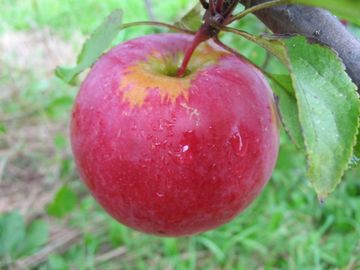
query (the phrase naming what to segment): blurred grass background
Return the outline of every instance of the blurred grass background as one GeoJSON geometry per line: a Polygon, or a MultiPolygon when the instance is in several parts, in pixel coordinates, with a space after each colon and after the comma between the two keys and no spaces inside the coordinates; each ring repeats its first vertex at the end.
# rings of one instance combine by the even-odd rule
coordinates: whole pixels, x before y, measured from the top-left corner
{"type": "MultiPolygon", "coordinates": [[[[97,1],[93,0],[0,0],[0,269],[205,269],[312,269],[338,269],[351,270],[360,269],[360,173],[357,168],[347,173],[343,182],[324,204],[320,205],[313,190],[304,175],[305,165],[304,157],[289,142],[282,133],[280,156],[272,178],[262,194],[245,212],[230,223],[215,230],[192,237],[176,239],[152,237],[131,230],[117,223],[104,213],[84,188],[75,170],[68,141],[68,124],[72,103],[78,89],[66,85],[54,77],[53,70],[57,65],[73,65],[84,40],[99,23],[115,8],[123,8],[125,22],[145,20],[152,14],[159,21],[172,22],[182,16],[195,2],[191,0],[163,1],[152,0],[152,10],[147,9],[143,0],[122,1],[118,0],[97,1]]],[[[231,35],[226,35],[221,38],[254,61],[272,71],[281,72],[283,68],[258,47],[231,35]]],[[[138,36],[166,30],[147,27],[139,27],[120,32],[116,43],[138,36]]],[[[236,25],[253,33],[262,33],[266,28],[251,16],[236,25]]],[[[358,34],[359,29],[352,27],[358,34]]]]}

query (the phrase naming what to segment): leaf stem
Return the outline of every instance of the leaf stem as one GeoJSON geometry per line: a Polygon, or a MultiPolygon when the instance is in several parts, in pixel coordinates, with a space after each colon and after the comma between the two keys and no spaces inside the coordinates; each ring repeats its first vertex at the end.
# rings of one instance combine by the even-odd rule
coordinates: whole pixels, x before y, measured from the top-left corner
{"type": "Polygon", "coordinates": [[[242,59],[247,61],[255,67],[261,69],[259,67],[244,56],[242,55],[234,49],[225,44],[224,44],[217,36],[213,38],[214,42],[219,46],[225,50],[233,54],[242,59]]]}
{"type": "Polygon", "coordinates": [[[280,38],[273,37],[272,39],[267,39],[262,36],[255,36],[249,33],[235,28],[227,27],[223,27],[222,30],[226,32],[229,32],[234,34],[239,35],[252,42],[260,46],[270,53],[278,58],[278,60],[286,66],[288,67],[289,63],[288,62],[287,54],[283,44],[280,39],[280,38]]]}
{"type": "Polygon", "coordinates": [[[256,42],[256,38],[251,34],[245,31],[234,28],[228,27],[223,27],[221,30],[225,32],[229,32],[234,34],[239,35],[251,41],[256,42]]]}
{"type": "Polygon", "coordinates": [[[229,20],[229,24],[237,20],[239,20],[249,14],[260,10],[263,9],[275,6],[283,5],[289,2],[287,1],[289,0],[272,0],[274,1],[265,2],[251,7],[244,10],[236,15],[235,15],[229,20]]]}
{"type": "MultiPolygon", "coordinates": [[[[259,70],[269,78],[277,82],[278,82],[276,78],[269,72],[249,59],[242,55],[234,49],[223,43],[218,37],[214,37],[213,39],[216,44],[225,50],[235,55],[240,58],[245,60],[251,64],[254,67],[259,70]]],[[[279,84],[281,85],[280,82],[279,84]]]]}

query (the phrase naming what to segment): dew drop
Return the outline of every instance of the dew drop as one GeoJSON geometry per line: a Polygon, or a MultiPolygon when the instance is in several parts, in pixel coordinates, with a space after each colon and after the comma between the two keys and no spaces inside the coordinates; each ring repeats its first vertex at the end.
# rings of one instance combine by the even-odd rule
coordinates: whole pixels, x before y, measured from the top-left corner
{"type": "Polygon", "coordinates": [[[189,149],[189,145],[184,145],[182,148],[182,152],[184,153],[188,151],[189,149]]]}
{"type": "Polygon", "coordinates": [[[181,165],[186,164],[190,164],[193,160],[193,154],[192,150],[188,144],[187,144],[180,147],[179,151],[175,152],[176,153],[170,152],[167,153],[173,158],[176,163],[181,165]]]}

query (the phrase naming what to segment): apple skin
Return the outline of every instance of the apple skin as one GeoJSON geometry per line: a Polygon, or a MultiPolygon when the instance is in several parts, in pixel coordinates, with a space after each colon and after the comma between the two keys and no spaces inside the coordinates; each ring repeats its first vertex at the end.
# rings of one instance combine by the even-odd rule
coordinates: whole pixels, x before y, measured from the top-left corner
{"type": "Polygon", "coordinates": [[[188,74],[185,78],[177,78],[173,75],[193,37],[185,34],[159,34],[141,37],[119,45],[100,58],[82,84],[74,105],[71,124],[71,140],[74,157],[81,177],[93,195],[106,211],[122,224],[146,233],[163,236],[186,236],[212,229],[230,221],[250,204],[259,194],[270,177],[277,159],[279,145],[277,116],[272,93],[263,75],[246,61],[226,52],[212,42],[200,46],[191,61],[188,74]]]}

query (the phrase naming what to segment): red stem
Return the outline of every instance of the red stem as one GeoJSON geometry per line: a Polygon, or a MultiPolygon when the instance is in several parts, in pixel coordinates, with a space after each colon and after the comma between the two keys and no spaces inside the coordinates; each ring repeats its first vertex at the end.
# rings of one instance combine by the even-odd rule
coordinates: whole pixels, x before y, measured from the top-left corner
{"type": "Polygon", "coordinates": [[[210,10],[211,15],[214,15],[216,11],[215,0],[209,0],[210,10]]]}
{"type": "Polygon", "coordinates": [[[194,52],[199,45],[210,38],[205,29],[205,27],[201,27],[195,35],[193,40],[190,46],[187,50],[184,57],[183,61],[180,67],[177,72],[177,77],[180,78],[184,76],[188,65],[194,52]]]}
{"type": "Polygon", "coordinates": [[[224,18],[228,19],[235,9],[239,1],[238,0],[234,0],[225,12],[223,16],[224,16],[224,18]]]}
{"type": "Polygon", "coordinates": [[[216,9],[218,13],[222,13],[223,6],[224,2],[224,0],[217,0],[217,5],[216,9]]]}

